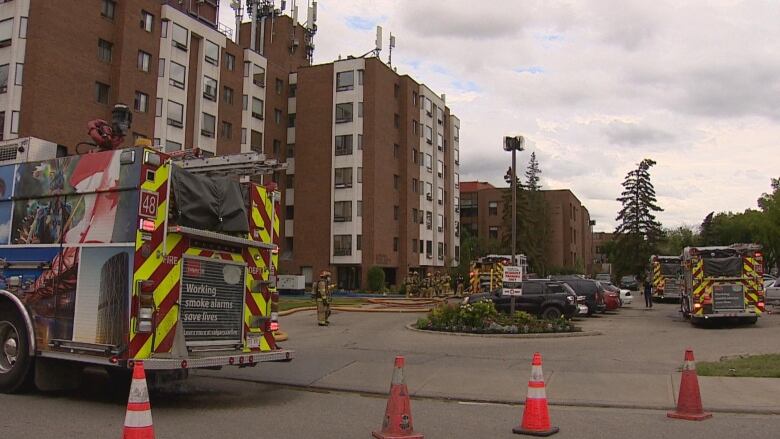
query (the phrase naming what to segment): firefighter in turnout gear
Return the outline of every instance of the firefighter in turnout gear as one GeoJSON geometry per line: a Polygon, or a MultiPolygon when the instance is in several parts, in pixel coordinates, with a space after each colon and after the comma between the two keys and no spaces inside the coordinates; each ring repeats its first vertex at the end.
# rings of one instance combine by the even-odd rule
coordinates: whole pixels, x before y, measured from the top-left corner
{"type": "Polygon", "coordinates": [[[313,286],[313,295],[317,303],[317,317],[319,326],[327,326],[329,323],[328,319],[331,313],[330,309],[331,297],[334,285],[331,284],[331,274],[327,271],[323,271],[320,275],[320,279],[313,286]]]}
{"type": "Polygon", "coordinates": [[[405,287],[406,297],[418,297],[420,294],[420,282],[419,275],[415,272],[411,272],[406,276],[405,287]]]}

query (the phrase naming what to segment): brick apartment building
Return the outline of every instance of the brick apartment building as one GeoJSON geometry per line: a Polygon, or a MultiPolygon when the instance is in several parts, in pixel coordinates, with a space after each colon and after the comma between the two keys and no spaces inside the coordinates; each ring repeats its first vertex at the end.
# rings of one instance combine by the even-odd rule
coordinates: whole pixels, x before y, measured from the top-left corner
{"type": "Polygon", "coordinates": [[[342,287],[364,286],[369,266],[383,266],[390,281],[400,281],[409,269],[442,268],[457,256],[458,244],[456,217],[459,120],[448,111],[443,98],[407,76],[399,75],[375,58],[346,60],[310,67],[315,27],[298,25],[290,16],[275,14],[253,33],[251,23],[241,23],[235,40],[232,30],[218,22],[219,0],[82,0],[77,7],[64,7],[58,2],[42,0],[14,0],[0,3],[0,139],[33,136],[67,146],[72,154],[86,140],[86,121],[98,118],[109,120],[113,105],[122,102],[133,108],[132,138],[147,138],[167,152],[196,147],[212,155],[257,151],[289,163],[287,174],[273,176],[282,194],[281,248],[282,272],[306,275],[308,281],[321,269],[331,269],[342,287]]]}
{"type": "Polygon", "coordinates": [[[304,274],[308,280],[321,269],[332,269],[340,288],[356,288],[366,285],[367,269],[373,266],[384,268],[388,283],[398,284],[410,270],[422,271],[437,270],[456,263],[459,247],[457,224],[459,121],[445,105],[444,98],[408,76],[399,74],[376,58],[350,58],[331,63],[301,68],[289,77],[296,91],[290,102],[293,124],[287,137],[294,142],[295,153],[288,174],[286,230],[282,269],[287,272],[304,274]]]}
{"type": "MultiPolygon", "coordinates": [[[[587,273],[591,273],[593,262],[593,224],[587,209],[569,189],[562,190],[542,190],[543,195],[548,207],[550,232],[550,239],[546,252],[547,267],[572,267],[581,266],[587,273]]],[[[500,240],[512,231],[505,229],[502,222],[504,207],[503,195],[509,188],[497,188],[487,182],[463,182],[461,186],[460,201],[460,218],[463,228],[482,241],[493,240],[500,240]]]]}
{"type": "Polygon", "coordinates": [[[594,273],[606,273],[611,272],[611,263],[605,247],[607,243],[612,242],[615,238],[615,234],[611,232],[593,232],[593,255],[594,273]]]}

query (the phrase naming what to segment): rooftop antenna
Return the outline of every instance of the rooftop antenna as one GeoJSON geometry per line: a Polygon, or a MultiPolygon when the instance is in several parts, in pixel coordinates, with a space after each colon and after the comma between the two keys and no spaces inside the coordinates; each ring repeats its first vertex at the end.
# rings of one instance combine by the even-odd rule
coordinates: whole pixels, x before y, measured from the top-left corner
{"type": "Polygon", "coordinates": [[[382,30],[383,30],[381,26],[376,26],[376,35],[375,48],[371,50],[365,54],[360,57],[364,58],[370,55],[379,58],[379,55],[382,49],[382,30]]]}
{"type": "Polygon", "coordinates": [[[235,43],[238,44],[239,42],[240,27],[243,15],[243,10],[242,5],[240,0],[231,0],[230,7],[234,10],[235,16],[235,36],[234,34],[235,43]]]}
{"type": "Polygon", "coordinates": [[[318,28],[316,24],[317,18],[317,1],[312,1],[308,7],[307,20],[305,24],[306,33],[305,38],[305,44],[307,60],[311,63],[313,62],[314,43],[313,40],[318,28]]]}
{"type": "MultiPolygon", "coordinates": [[[[265,22],[268,17],[272,19],[277,15],[281,14],[281,10],[275,9],[273,0],[246,0],[248,14],[252,20],[250,48],[263,55],[264,49],[265,22]],[[258,39],[258,24],[260,25],[259,32],[260,34],[258,39]]],[[[273,36],[273,31],[270,35],[273,36]]]]}
{"type": "Polygon", "coordinates": [[[392,33],[390,33],[389,48],[389,52],[388,65],[392,66],[392,53],[394,47],[395,49],[396,44],[395,35],[394,37],[392,33]]]}

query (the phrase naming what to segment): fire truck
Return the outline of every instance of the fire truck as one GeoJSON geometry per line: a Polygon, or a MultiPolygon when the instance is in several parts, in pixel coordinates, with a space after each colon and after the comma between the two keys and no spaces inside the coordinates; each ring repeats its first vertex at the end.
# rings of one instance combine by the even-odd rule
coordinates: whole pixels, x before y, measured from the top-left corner
{"type": "Polygon", "coordinates": [[[697,247],[685,247],[682,256],[682,262],[684,282],[684,290],[681,302],[681,313],[695,325],[708,320],[723,318],[736,318],[747,323],[755,324],[758,318],[764,311],[765,302],[762,277],[763,271],[763,257],[760,246],[755,244],[737,244],[729,246],[697,247]]]}
{"type": "Polygon", "coordinates": [[[115,144],[85,154],[67,155],[55,144],[31,138],[0,142],[0,392],[13,392],[32,383],[42,390],[72,387],[84,365],[103,366],[121,376],[140,359],[152,374],[185,376],[190,368],[248,367],[263,362],[292,360],[294,352],[278,346],[272,333],[278,329],[278,296],[274,282],[278,260],[279,195],[273,184],[265,186],[250,181],[249,177],[282,171],[286,165],[254,152],[220,157],[185,157],[177,160],[147,144],[117,150],[115,144]]]}
{"type": "Polygon", "coordinates": [[[681,260],[681,256],[666,256],[654,255],[650,257],[650,262],[652,277],[652,297],[659,300],[670,299],[678,300],[682,297],[683,287],[683,281],[681,260]]]}
{"type": "MultiPolygon", "coordinates": [[[[504,270],[505,266],[511,265],[512,259],[511,255],[488,255],[475,260],[470,265],[470,292],[473,294],[478,293],[491,292],[503,286],[504,278],[504,270]]],[[[524,276],[527,271],[527,259],[525,255],[516,255],[516,265],[520,267],[524,276]]]]}

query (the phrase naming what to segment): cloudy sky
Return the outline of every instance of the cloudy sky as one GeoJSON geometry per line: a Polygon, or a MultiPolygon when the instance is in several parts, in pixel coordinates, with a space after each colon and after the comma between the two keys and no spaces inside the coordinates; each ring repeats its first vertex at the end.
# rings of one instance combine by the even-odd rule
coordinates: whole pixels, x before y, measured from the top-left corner
{"type": "MultiPolygon", "coordinates": [[[[661,206],[666,210],[658,216],[665,226],[698,225],[710,211],[739,211],[755,206],[758,197],[769,189],[770,178],[780,176],[780,2],[772,0],[674,1],[542,1],[498,0],[486,3],[462,0],[319,0],[315,63],[329,62],[341,55],[361,55],[373,48],[376,24],[383,26],[386,46],[390,31],[398,39],[392,62],[398,69],[446,96],[448,105],[461,119],[461,181],[480,179],[501,185],[510,157],[501,150],[501,136],[523,134],[527,140],[527,150],[519,158],[523,165],[534,150],[543,169],[542,184],[547,189],[571,188],[597,221],[596,231],[612,231],[624,175],[644,157],[659,162],[651,171],[661,206]]],[[[233,22],[227,0],[222,0],[222,22],[233,22]]],[[[298,1],[302,12],[307,1],[298,1]]]]}

